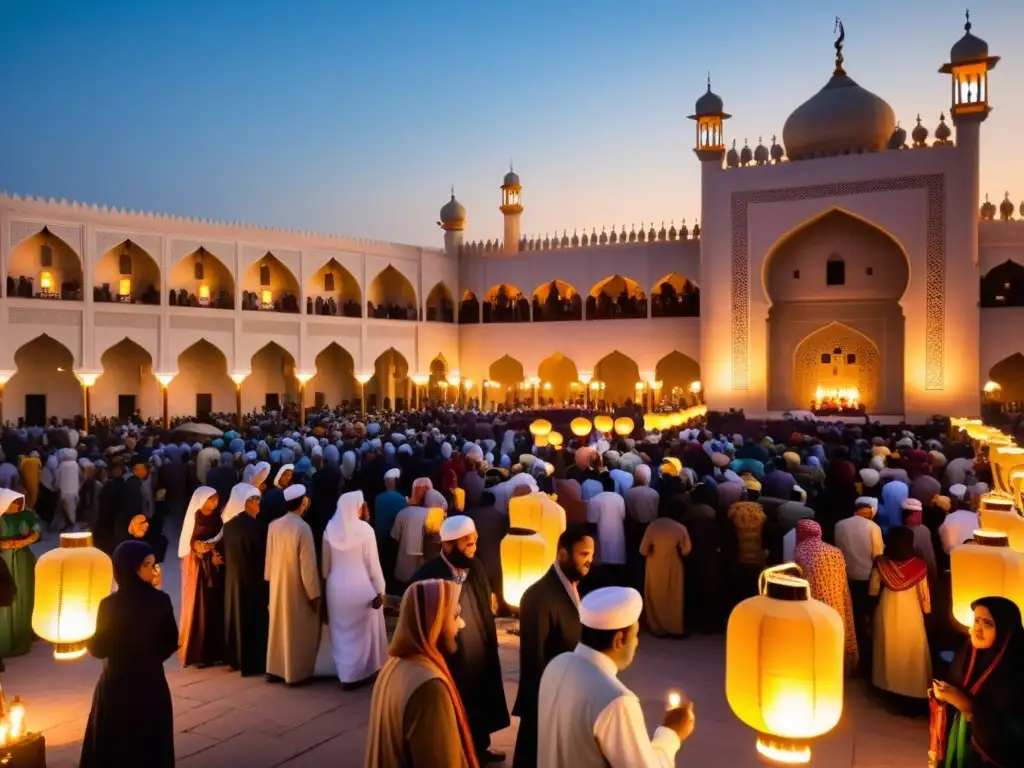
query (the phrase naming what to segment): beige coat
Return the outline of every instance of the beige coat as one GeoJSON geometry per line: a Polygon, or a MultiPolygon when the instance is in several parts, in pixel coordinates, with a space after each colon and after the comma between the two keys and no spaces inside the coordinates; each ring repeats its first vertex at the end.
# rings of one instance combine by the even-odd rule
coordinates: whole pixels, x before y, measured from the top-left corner
{"type": "Polygon", "coordinates": [[[644,612],[648,628],[656,636],[684,634],[684,558],[690,554],[692,546],[687,529],[680,523],[666,517],[661,517],[651,522],[647,528],[640,547],[640,553],[646,558],[644,612]]]}
{"type": "Polygon", "coordinates": [[[282,678],[288,683],[300,682],[313,676],[319,645],[321,629],[320,613],[311,606],[309,601],[321,597],[321,592],[312,533],[307,523],[295,513],[289,513],[269,524],[265,568],[265,577],[270,587],[269,617],[270,629],[268,642],[266,672],[282,678]]]}

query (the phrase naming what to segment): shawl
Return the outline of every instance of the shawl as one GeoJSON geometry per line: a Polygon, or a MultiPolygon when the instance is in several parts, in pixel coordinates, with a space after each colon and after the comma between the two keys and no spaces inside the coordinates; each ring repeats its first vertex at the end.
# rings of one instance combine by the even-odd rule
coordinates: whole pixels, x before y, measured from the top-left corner
{"type": "Polygon", "coordinates": [[[882,555],[876,558],[875,564],[884,586],[893,591],[903,591],[914,587],[927,576],[927,568],[923,559],[918,556],[902,562],[894,561],[882,555]]]}
{"type": "Polygon", "coordinates": [[[362,510],[365,502],[362,491],[356,490],[341,495],[337,502],[335,513],[327,525],[324,534],[324,539],[329,543],[331,547],[339,551],[345,551],[362,541],[359,535],[362,510]]]}
{"type": "Polygon", "coordinates": [[[179,538],[178,557],[183,558],[190,554],[193,534],[196,524],[196,518],[200,509],[212,495],[216,495],[216,490],[208,486],[200,486],[194,492],[184,516],[181,533],[179,538]]]}

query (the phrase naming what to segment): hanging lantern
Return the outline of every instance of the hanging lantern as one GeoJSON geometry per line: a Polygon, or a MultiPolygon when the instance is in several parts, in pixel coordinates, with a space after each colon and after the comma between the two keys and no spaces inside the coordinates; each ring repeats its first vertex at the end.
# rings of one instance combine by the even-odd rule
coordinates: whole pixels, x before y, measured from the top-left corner
{"type": "Polygon", "coordinates": [[[1012,493],[1012,484],[1010,477],[1013,470],[1024,467],[1024,449],[1013,445],[999,445],[991,444],[989,456],[995,489],[1005,494],[1012,493]]]}
{"type": "Polygon", "coordinates": [[[613,419],[609,416],[605,414],[601,414],[594,418],[594,427],[599,431],[603,433],[608,433],[612,432],[614,425],[613,419]]]}
{"type": "Polygon", "coordinates": [[[500,549],[503,583],[503,596],[508,605],[518,609],[523,594],[529,586],[538,581],[546,572],[552,563],[547,558],[547,549],[544,539],[532,529],[511,527],[501,542],[500,549]]]}
{"type": "Polygon", "coordinates": [[[731,708],[738,718],[758,732],[757,751],[770,761],[793,764],[810,762],[810,740],[829,732],[840,720],[843,704],[844,626],[838,613],[825,603],[811,599],[808,581],[784,571],[800,569],[788,564],[767,569],[760,576],[759,595],[743,601],[733,609],[728,621],[726,644],[726,695],[731,708]]]}
{"type": "Polygon", "coordinates": [[[549,444],[553,447],[557,449],[561,448],[564,443],[564,439],[561,433],[552,431],[547,437],[549,444]]]}
{"type": "Polygon", "coordinates": [[[614,432],[621,437],[625,437],[631,434],[634,429],[634,423],[632,419],[628,417],[620,417],[614,421],[613,426],[614,432]]]}
{"type": "Polygon", "coordinates": [[[43,554],[35,565],[35,601],[31,622],[34,632],[43,639],[54,644],[55,659],[69,660],[79,658],[86,653],[86,642],[95,632],[99,602],[110,593],[113,576],[112,562],[106,554],[93,546],[91,532],[61,534],[60,547],[43,554]]]}
{"type": "Polygon", "coordinates": [[[546,548],[546,559],[548,567],[554,562],[557,554],[557,541],[567,527],[565,511],[554,499],[540,491],[523,496],[513,497],[509,502],[509,527],[528,529],[537,533],[544,540],[546,548]]]}
{"type": "Polygon", "coordinates": [[[534,439],[534,443],[536,447],[541,448],[547,447],[549,442],[548,435],[535,435],[534,439]]]}
{"type": "Polygon", "coordinates": [[[1004,532],[981,529],[974,531],[974,541],[953,547],[950,554],[953,615],[962,626],[969,628],[973,623],[973,611],[970,604],[981,597],[1000,596],[1012,600],[1019,606],[1023,604],[1021,586],[1024,582],[1024,556],[1010,548],[1009,536],[1004,532]]]}
{"type": "Polygon", "coordinates": [[[573,419],[570,425],[570,428],[574,436],[582,438],[589,436],[593,429],[593,427],[590,420],[584,417],[578,417],[573,419]]]}
{"type": "Polygon", "coordinates": [[[552,423],[545,419],[537,419],[531,423],[529,429],[531,434],[535,437],[546,436],[550,434],[552,430],[552,423]]]}

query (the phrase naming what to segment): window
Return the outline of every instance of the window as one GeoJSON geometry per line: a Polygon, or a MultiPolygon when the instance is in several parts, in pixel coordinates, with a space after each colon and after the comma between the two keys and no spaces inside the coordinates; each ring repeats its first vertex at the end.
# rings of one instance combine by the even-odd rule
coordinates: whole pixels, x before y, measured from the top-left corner
{"type": "Polygon", "coordinates": [[[265,407],[267,411],[276,411],[281,409],[280,396],[278,393],[266,393],[265,398],[265,407]]]}
{"type": "Polygon", "coordinates": [[[793,273],[793,278],[795,279],[799,279],[800,277],[800,271],[798,270],[794,270],[793,273]]]}
{"type": "Polygon", "coordinates": [[[853,365],[857,363],[856,354],[852,353],[848,353],[846,357],[846,361],[848,365],[853,365]]]}
{"type": "Polygon", "coordinates": [[[827,353],[822,353],[820,360],[821,364],[831,364],[831,356],[827,353]]]}
{"type": "Polygon", "coordinates": [[[199,418],[207,417],[212,411],[212,393],[198,393],[196,396],[196,413],[199,418]]]}
{"type": "Polygon", "coordinates": [[[826,265],[826,284],[829,286],[840,286],[845,284],[845,262],[841,259],[836,259],[830,258],[826,265]]]}
{"type": "Polygon", "coordinates": [[[333,273],[328,272],[324,276],[324,291],[326,292],[333,293],[335,290],[335,277],[333,273]]]}
{"type": "Polygon", "coordinates": [[[842,349],[838,347],[835,347],[832,353],[834,355],[842,355],[842,349]]]}
{"type": "Polygon", "coordinates": [[[314,402],[315,408],[320,409],[325,407],[326,403],[325,392],[314,392],[314,402]]]}

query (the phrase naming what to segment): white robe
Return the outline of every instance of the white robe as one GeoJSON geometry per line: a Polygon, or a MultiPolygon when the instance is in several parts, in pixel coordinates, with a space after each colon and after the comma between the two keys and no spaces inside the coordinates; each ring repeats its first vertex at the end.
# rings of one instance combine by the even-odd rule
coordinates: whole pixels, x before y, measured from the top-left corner
{"type": "Polygon", "coordinates": [[[424,525],[428,511],[426,507],[418,506],[407,506],[397,514],[391,532],[391,537],[399,543],[394,575],[396,580],[401,583],[408,583],[417,569],[423,562],[423,547],[424,525]]]}
{"type": "Polygon", "coordinates": [[[932,675],[931,660],[924,616],[924,612],[930,612],[930,598],[927,579],[923,579],[914,587],[898,592],[883,587],[876,569],[871,575],[869,590],[872,595],[881,594],[874,614],[873,631],[873,658],[872,683],[883,690],[913,698],[927,698],[927,690],[931,687],[932,675]]]}
{"type": "Polygon", "coordinates": [[[624,526],[625,512],[625,503],[623,498],[616,493],[604,491],[598,494],[588,501],[588,522],[598,526],[599,560],[603,563],[626,564],[626,546],[624,526]]]}
{"type": "Polygon", "coordinates": [[[266,672],[282,678],[288,683],[299,682],[313,676],[320,638],[320,613],[309,605],[309,601],[321,596],[314,541],[308,524],[296,514],[290,512],[269,524],[266,556],[265,577],[270,587],[269,617],[270,629],[268,642],[266,672]]]}

